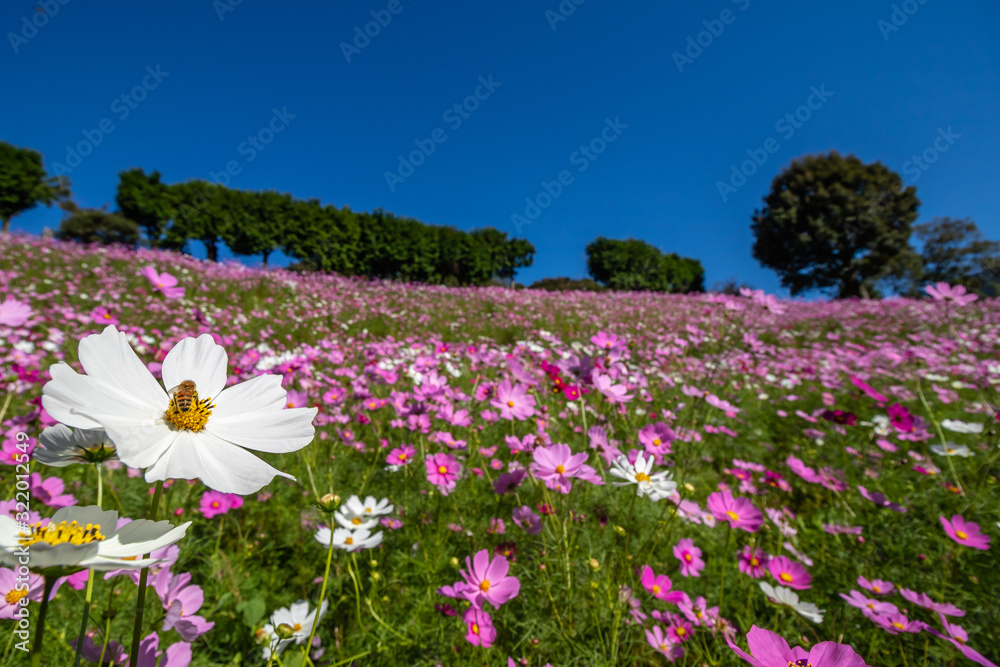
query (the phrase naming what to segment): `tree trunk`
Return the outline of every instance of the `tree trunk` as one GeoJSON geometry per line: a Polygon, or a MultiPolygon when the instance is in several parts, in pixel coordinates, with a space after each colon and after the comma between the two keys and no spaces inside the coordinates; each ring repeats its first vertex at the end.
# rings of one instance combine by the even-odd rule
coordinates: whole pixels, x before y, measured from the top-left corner
{"type": "Polygon", "coordinates": [[[5,218],[7,219],[3,219],[2,226],[2,233],[6,234],[7,233],[8,233],[10,228],[11,220],[10,218],[5,218]]]}
{"type": "Polygon", "coordinates": [[[271,251],[270,250],[266,250],[262,252],[263,266],[265,268],[267,268],[269,255],[271,251]]]}
{"type": "Polygon", "coordinates": [[[207,259],[214,262],[217,262],[217,258],[218,250],[216,244],[213,242],[205,241],[207,259]]]}

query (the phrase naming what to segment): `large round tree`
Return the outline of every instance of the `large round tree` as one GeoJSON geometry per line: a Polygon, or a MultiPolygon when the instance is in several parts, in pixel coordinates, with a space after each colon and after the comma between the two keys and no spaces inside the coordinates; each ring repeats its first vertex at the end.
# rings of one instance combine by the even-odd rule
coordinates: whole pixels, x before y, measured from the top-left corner
{"type": "Polygon", "coordinates": [[[40,203],[48,205],[66,198],[69,194],[69,183],[65,177],[49,177],[44,168],[41,154],[31,149],[16,147],[6,142],[0,141],[0,228],[4,234],[9,231],[12,217],[35,207],[40,203]]]}
{"type": "Polygon", "coordinates": [[[770,193],[764,198],[764,207],[754,212],[752,228],[755,236],[753,255],[764,266],[777,271],[783,285],[794,295],[810,289],[836,289],[839,298],[871,295],[876,282],[891,275],[912,251],[908,241],[919,204],[914,186],[904,187],[900,176],[879,162],[865,164],[855,156],[843,157],[832,150],[828,155],[809,156],[796,160],[773,180],[770,193]]]}

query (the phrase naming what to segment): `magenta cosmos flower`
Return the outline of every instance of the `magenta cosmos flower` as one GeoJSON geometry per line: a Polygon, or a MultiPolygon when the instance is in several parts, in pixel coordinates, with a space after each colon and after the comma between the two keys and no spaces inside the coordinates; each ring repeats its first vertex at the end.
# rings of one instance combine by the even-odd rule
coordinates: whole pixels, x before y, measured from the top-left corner
{"type": "Polygon", "coordinates": [[[490,648],[496,640],[497,634],[490,615],[481,609],[474,607],[470,607],[463,615],[463,620],[466,625],[467,631],[465,639],[474,646],[480,646],[484,648],[490,648]]]}
{"type": "Polygon", "coordinates": [[[29,305],[8,295],[0,305],[0,325],[11,327],[18,327],[24,324],[32,315],[33,311],[29,305]]]}
{"type": "Polygon", "coordinates": [[[168,299],[173,299],[183,297],[185,290],[183,287],[178,287],[178,282],[177,278],[167,273],[158,273],[154,266],[147,266],[141,272],[153,286],[154,291],[160,292],[168,299]]]}
{"type": "Polygon", "coordinates": [[[239,495],[222,493],[214,490],[209,490],[203,494],[200,503],[199,510],[205,518],[210,519],[216,516],[223,515],[232,509],[237,509],[243,505],[243,499],[239,495]]]}
{"type": "Polygon", "coordinates": [[[495,395],[490,404],[500,410],[500,418],[511,420],[524,420],[534,415],[535,398],[520,384],[512,384],[509,380],[505,380],[497,386],[495,395]]]}
{"type": "Polygon", "coordinates": [[[452,455],[444,453],[439,453],[428,456],[425,462],[428,481],[438,487],[441,494],[447,496],[456,486],[461,466],[452,455]]]}
{"type": "Polygon", "coordinates": [[[787,667],[791,666],[834,667],[869,667],[851,646],[828,641],[817,643],[808,651],[800,647],[790,648],[788,644],[779,634],[759,628],[755,624],[747,634],[747,639],[750,655],[737,647],[727,636],[726,640],[732,650],[738,654],[743,660],[755,667],[787,667]]]}
{"type": "Polygon", "coordinates": [[[741,553],[739,557],[739,570],[743,573],[754,578],[762,578],[766,573],[771,557],[758,548],[746,546],[741,553]]]}
{"type": "Polygon", "coordinates": [[[411,461],[416,453],[416,448],[411,445],[405,444],[391,450],[387,458],[387,464],[398,466],[407,465],[411,461]]]}
{"type": "Polygon", "coordinates": [[[988,550],[991,538],[987,535],[982,533],[978,524],[971,522],[967,522],[961,515],[954,515],[950,521],[941,515],[940,520],[946,533],[949,537],[959,544],[973,548],[983,550],[988,550]]]}
{"type": "Polygon", "coordinates": [[[755,507],[749,499],[740,497],[735,497],[727,490],[709,494],[707,501],[707,506],[717,521],[727,521],[732,528],[740,528],[748,532],[755,532],[759,530],[763,522],[763,513],[755,507]]]}
{"type": "Polygon", "coordinates": [[[804,590],[811,587],[811,576],[804,566],[784,556],[779,556],[771,559],[768,565],[769,571],[780,584],[792,588],[799,590],[804,590]]]}
{"type": "Polygon", "coordinates": [[[640,581],[645,589],[654,597],[671,603],[675,603],[683,600],[685,596],[683,592],[679,591],[671,591],[672,583],[670,579],[665,575],[656,575],[650,566],[646,565],[642,572],[640,581]]]}
{"type": "Polygon", "coordinates": [[[696,577],[700,577],[700,571],[704,569],[706,563],[701,559],[702,550],[695,546],[692,539],[686,538],[680,540],[673,548],[673,553],[680,563],[680,571],[681,575],[687,577],[691,576],[696,577]]]}
{"type": "MultiPolygon", "coordinates": [[[[507,576],[509,564],[505,557],[499,556],[491,560],[489,550],[484,549],[476,553],[472,559],[466,558],[467,569],[460,572],[466,583],[462,587],[462,595],[480,610],[485,601],[497,608],[519,594],[520,582],[516,577],[507,576]]],[[[458,584],[455,591],[459,590],[458,584]]]]}
{"type": "Polygon", "coordinates": [[[594,476],[594,470],[583,463],[589,458],[589,453],[585,452],[574,455],[567,444],[555,444],[548,447],[540,447],[535,449],[533,453],[534,462],[530,466],[531,472],[550,489],[557,490],[564,494],[568,494],[573,487],[570,478],[575,477],[589,478],[594,476]]]}

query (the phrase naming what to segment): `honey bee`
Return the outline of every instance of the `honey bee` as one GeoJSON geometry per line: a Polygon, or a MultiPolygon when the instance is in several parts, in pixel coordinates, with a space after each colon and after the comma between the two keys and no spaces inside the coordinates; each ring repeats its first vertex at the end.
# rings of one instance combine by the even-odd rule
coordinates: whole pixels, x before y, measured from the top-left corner
{"type": "Polygon", "coordinates": [[[195,383],[190,380],[183,380],[180,384],[173,388],[168,392],[172,397],[179,412],[188,412],[198,399],[198,395],[195,383]]]}

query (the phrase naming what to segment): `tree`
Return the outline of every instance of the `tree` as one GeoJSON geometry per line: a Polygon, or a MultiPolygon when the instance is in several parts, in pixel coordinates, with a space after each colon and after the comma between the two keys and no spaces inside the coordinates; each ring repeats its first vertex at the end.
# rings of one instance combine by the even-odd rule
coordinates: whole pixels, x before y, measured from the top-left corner
{"type": "Polygon", "coordinates": [[[606,289],[594,281],[588,278],[580,279],[572,279],[568,277],[556,277],[552,278],[544,278],[534,282],[527,289],[537,289],[549,291],[576,291],[599,292],[605,291],[606,289]]]}
{"type": "Polygon", "coordinates": [[[220,185],[200,180],[194,180],[170,186],[170,193],[177,210],[173,223],[166,231],[166,242],[171,247],[183,248],[188,240],[199,240],[205,245],[207,259],[217,262],[219,245],[230,232],[230,228],[237,214],[229,208],[229,204],[233,199],[227,195],[227,189],[220,185]]]}
{"type": "Polygon", "coordinates": [[[116,204],[123,215],[139,224],[143,228],[149,247],[181,249],[182,245],[175,247],[164,236],[167,225],[176,215],[176,210],[169,186],[161,182],[161,174],[155,171],[148,175],[141,169],[134,168],[120,173],[116,199],[116,204]]]}
{"type": "Polygon", "coordinates": [[[755,236],[753,255],[762,265],[777,272],[783,285],[795,295],[810,289],[835,288],[840,298],[871,294],[878,281],[903,269],[905,255],[911,252],[909,237],[920,204],[914,186],[904,187],[900,177],[879,162],[865,164],[855,156],[842,157],[834,150],[827,155],[809,156],[796,160],[773,180],[770,192],[763,200],[764,206],[753,214],[751,228],[755,236]]]}
{"type": "Polygon", "coordinates": [[[44,169],[41,154],[36,151],[25,148],[18,148],[6,142],[0,142],[0,219],[3,233],[9,232],[12,217],[37,206],[40,202],[50,207],[52,203],[69,198],[69,181],[64,177],[49,177],[44,169]]]}
{"type": "Polygon", "coordinates": [[[588,271],[593,279],[613,290],[648,291],[679,293],[703,290],[704,270],[699,260],[681,257],[675,253],[665,254],[646,242],[635,239],[617,240],[599,237],[585,247],[588,258],[588,271]]]}
{"type": "Polygon", "coordinates": [[[227,207],[231,215],[231,223],[227,228],[223,240],[234,253],[242,255],[262,255],[263,266],[267,267],[269,255],[280,246],[286,228],[292,215],[293,200],[291,195],[270,191],[260,193],[235,190],[227,190],[224,194],[227,207]]]}
{"type": "Polygon", "coordinates": [[[914,226],[914,233],[921,245],[919,268],[907,292],[914,296],[921,295],[923,284],[942,282],[965,285],[970,291],[987,296],[995,296],[1000,282],[1000,243],[984,238],[976,223],[968,218],[959,220],[948,217],[938,217],[929,222],[914,226]]]}
{"type": "Polygon", "coordinates": [[[73,241],[81,243],[120,244],[134,248],[139,241],[140,229],[137,223],[117,213],[110,213],[105,209],[81,209],[70,201],[61,207],[69,214],[62,221],[55,236],[61,240],[73,241]]]}

